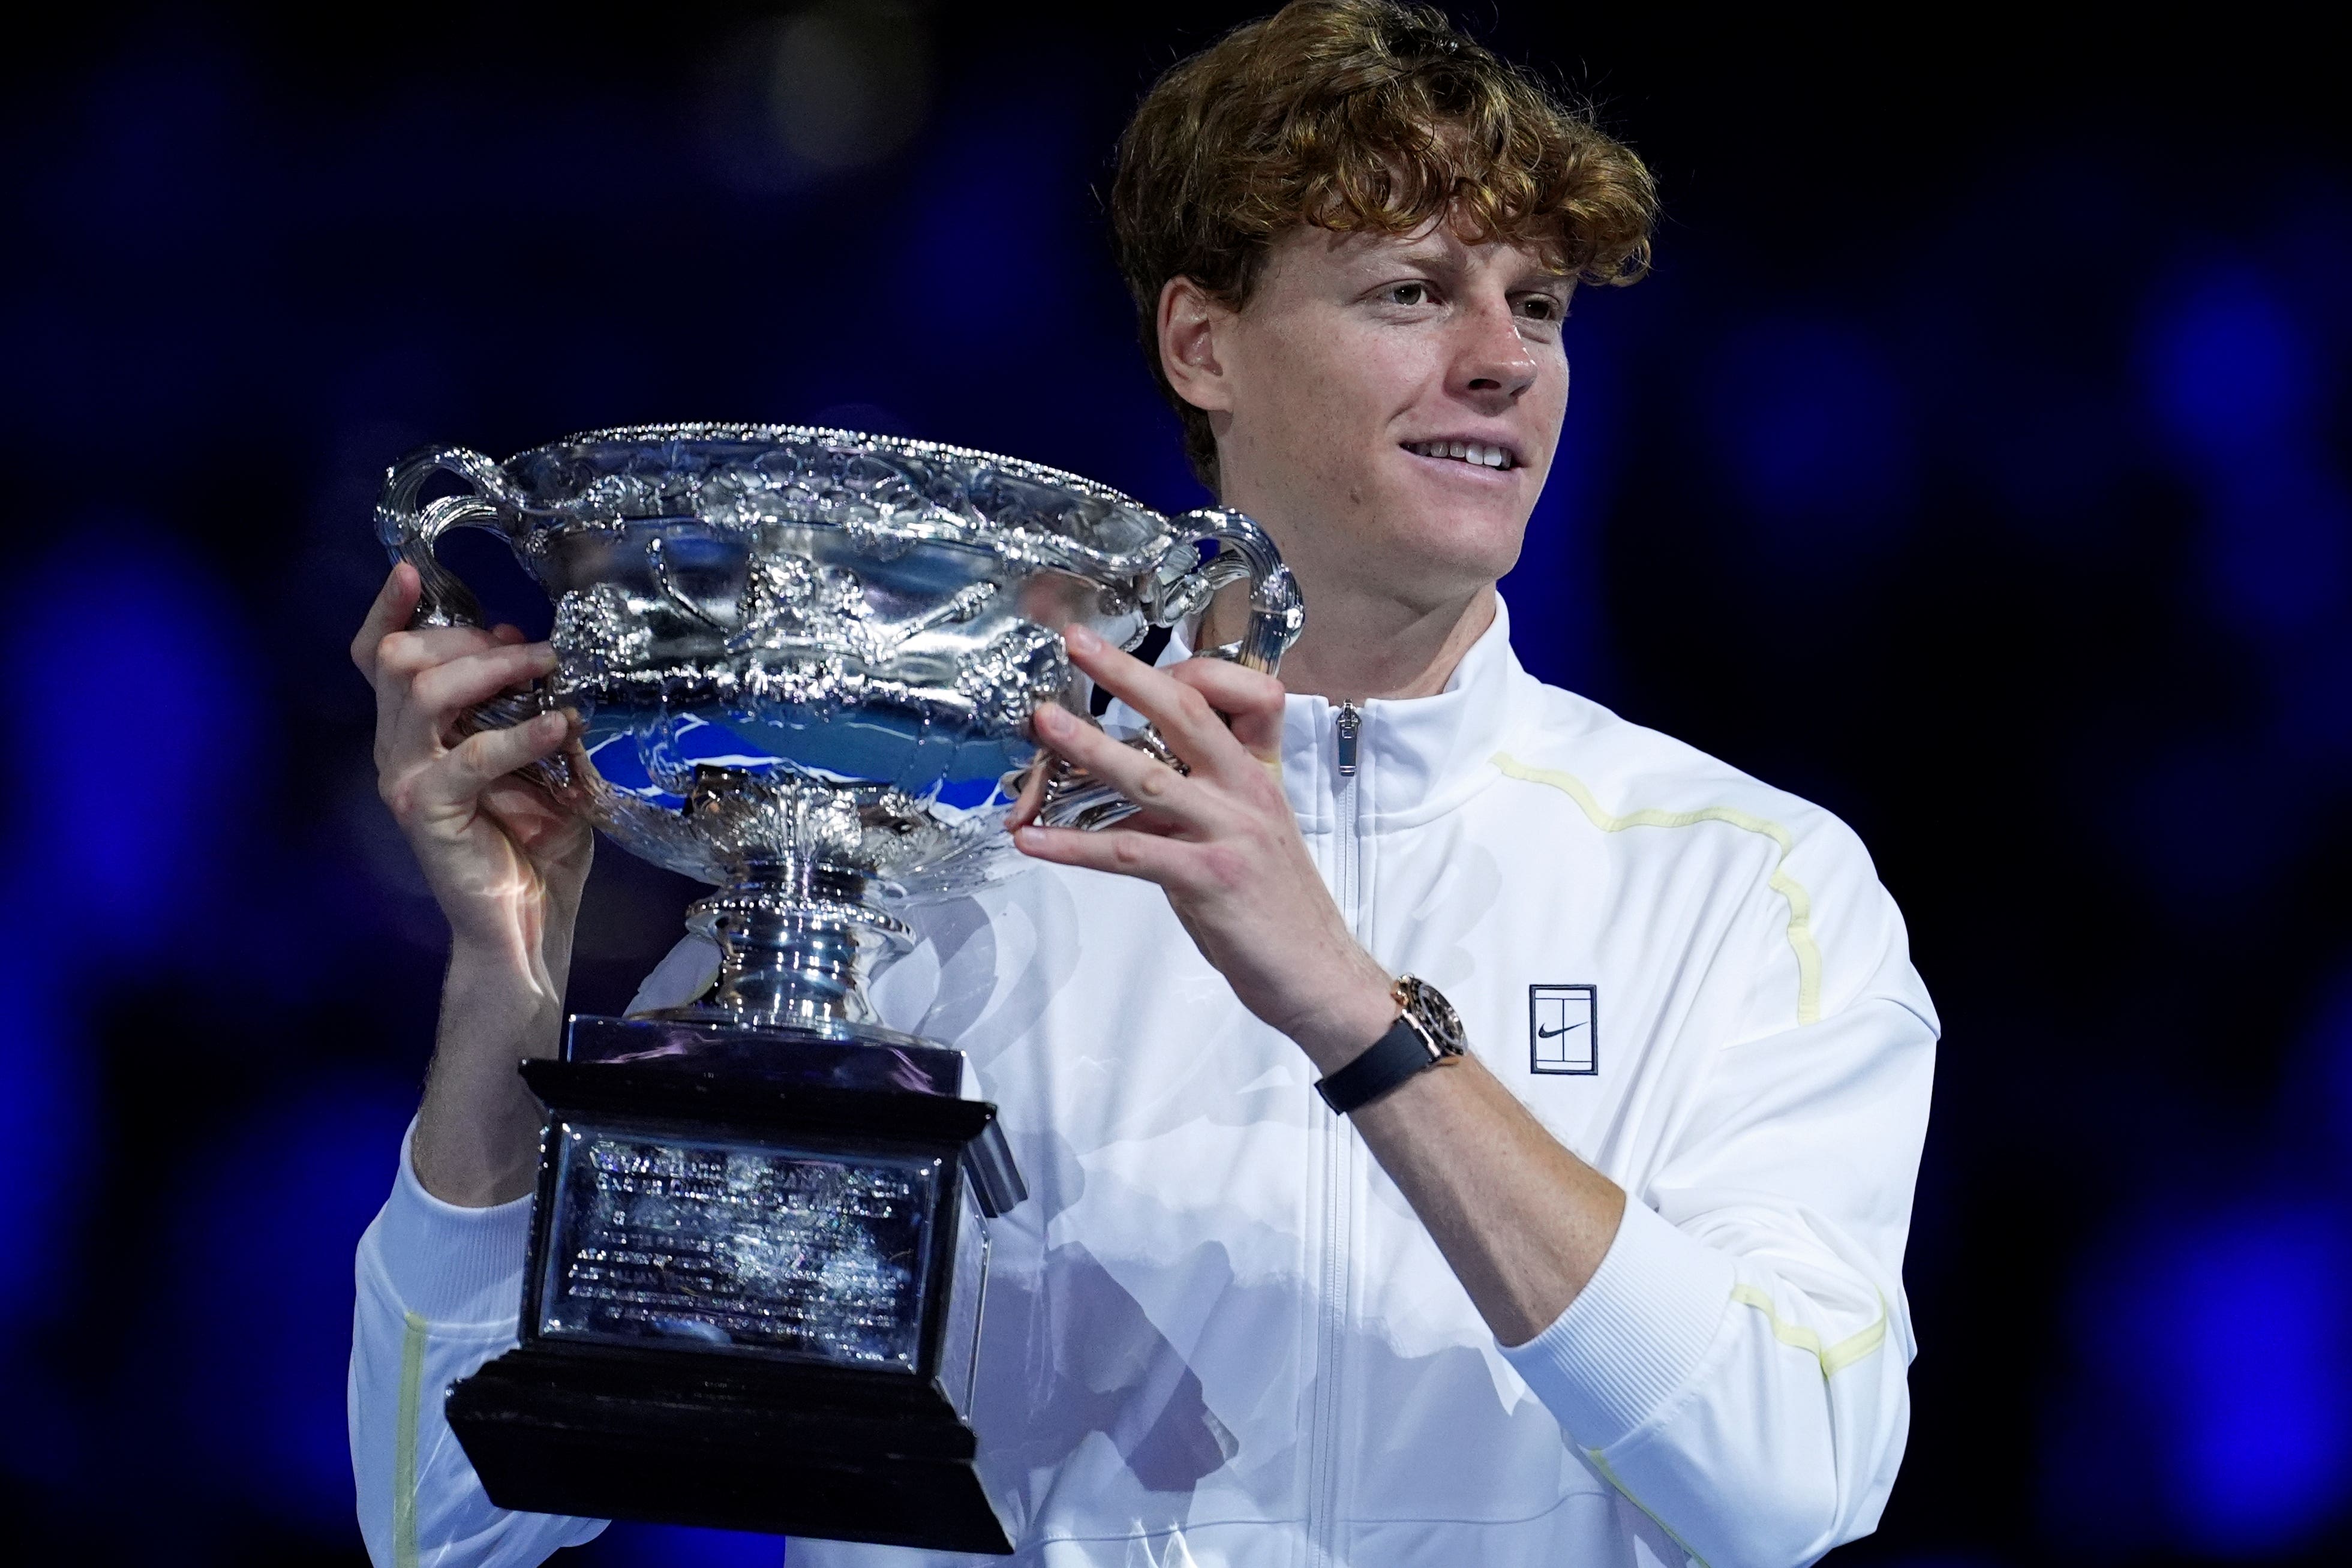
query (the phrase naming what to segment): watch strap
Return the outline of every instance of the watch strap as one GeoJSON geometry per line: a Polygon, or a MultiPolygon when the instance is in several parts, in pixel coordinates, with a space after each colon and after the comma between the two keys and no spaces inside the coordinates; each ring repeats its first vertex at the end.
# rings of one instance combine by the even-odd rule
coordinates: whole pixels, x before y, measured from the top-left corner
{"type": "Polygon", "coordinates": [[[1444,1054],[1432,1045],[1406,1016],[1401,1016],[1373,1045],[1345,1066],[1318,1081],[1317,1088],[1327,1103],[1338,1114],[1349,1114],[1442,1059],[1444,1054]]]}

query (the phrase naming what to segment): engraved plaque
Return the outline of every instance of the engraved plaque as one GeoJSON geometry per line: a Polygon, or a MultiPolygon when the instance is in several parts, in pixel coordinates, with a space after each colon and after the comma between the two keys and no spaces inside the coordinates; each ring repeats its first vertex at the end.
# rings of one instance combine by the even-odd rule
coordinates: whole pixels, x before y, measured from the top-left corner
{"type": "Polygon", "coordinates": [[[567,1120],[557,1124],[555,1209],[538,1312],[541,1335],[551,1339],[628,1343],[664,1340],[784,1359],[912,1373],[917,1370],[925,1293],[923,1264],[941,1166],[936,1157],[621,1129],[567,1120]]]}

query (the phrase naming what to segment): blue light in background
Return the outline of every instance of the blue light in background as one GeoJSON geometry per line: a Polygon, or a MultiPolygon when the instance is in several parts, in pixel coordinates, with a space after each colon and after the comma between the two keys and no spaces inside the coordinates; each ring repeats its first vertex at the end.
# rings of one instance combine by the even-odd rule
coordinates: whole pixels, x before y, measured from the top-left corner
{"type": "MultiPolygon", "coordinates": [[[[171,948],[174,925],[203,910],[208,860],[257,804],[246,775],[269,753],[268,731],[253,701],[257,681],[236,655],[226,587],[177,547],[121,516],[98,516],[30,575],[5,658],[18,703],[13,812],[23,834],[23,874],[52,919],[76,928],[104,920],[106,959],[171,948]]],[[[94,939],[75,949],[89,959],[101,957],[94,939]]]]}
{"type": "Polygon", "coordinates": [[[2080,1320],[2082,1360],[2099,1384],[2084,1403],[2088,1429],[2073,1434],[2086,1463],[2121,1471],[2078,1489],[2061,1485],[2056,1492],[2074,1509],[2095,1508],[2109,1517],[2070,1521],[2091,1531],[2129,1537],[2159,1520],[2175,1543],[2229,1558],[2258,1557],[2304,1546],[2330,1524],[2352,1492],[2352,1241],[2342,1212],[2322,1202],[2245,1202],[2201,1217],[2147,1214],[2105,1271],[2091,1279],[2080,1320]]]}
{"type": "Polygon", "coordinates": [[[1735,496],[1759,522],[1769,543],[1796,552],[1796,564],[1825,568],[1858,550],[1891,542],[1907,522],[1916,464],[1909,399],[1884,355],[1857,325],[1841,321],[1783,319],[1752,327],[1732,339],[1714,363],[1705,396],[1706,423],[1720,468],[1735,496]]]}
{"type": "Polygon", "coordinates": [[[2339,768],[2352,758],[2352,626],[2334,616],[2277,671],[2277,710],[2273,727],[2286,752],[2339,768]]]}
{"type": "MultiPolygon", "coordinates": [[[[1600,532],[1615,484],[1624,387],[1599,332],[1579,320],[1570,337],[1572,396],[1546,483],[1529,521],[1520,557],[1498,585],[1512,616],[1512,639],[1523,661],[1541,679],[1591,694],[1606,689],[1608,635],[1601,581],[1600,532]]],[[[1607,311],[1617,300],[1595,301],[1594,311],[1607,311]]],[[[1622,316],[1612,316],[1612,326],[1622,326],[1622,316]]]]}
{"type": "Polygon", "coordinates": [[[1085,261],[1067,242],[1066,216],[1073,206],[1071,131],[1065,117],[1040,112],[965,126],[934,153],[909,194],[914,218],[899,253],[888,262],[873,303],[888,318],[900,317],[915,326],[906,341],[939,351],[950,363],[903,366],[913,383],[939,371],[1000,372],[1031,348],[1062,300],[1077,287],[1073,273],[1085,261]],[[979,362],[955,365],[955,358],[978,353],[979,362]]]}
{"type": "Polygon", "coordinates": [[[2142,1331],[2159,1351],[2162,1374],[2172,1386],[2171,1496],[2182,1524],[2207,1549],[2235,1556],[2292,1544],[2311,1535],[2336,1512],[2352,1482],[2352,1386],[2346,1352],[2352,1277],[2340,1215],[2305,1205],[2242,1214],[2231,1225],[2196,1239],[2179,1261],[2174,1293],[2145,1301],[2142,1331]]]}
{"type": "Polygon", "coordinates": [[[2305,345],[2305,334],[2265,278],[2242,267],[2161,289],[2141,331],[2140,362],[2146,398],[2168,447],[2197,461],[2226,468],[2258,459],[2305,431],[2315,411],[2318,379],[2305,345]]]}
{"type": "MultiPolygon", "coordinates": [[[[123,1424],[127,1442],[158,1443],[179,1467],[194,1467],[210,1495],[325,1531],[348,1531],[354,1503],[344,1400],[354,1298],[352,1258],[360,1236],[390,1191],[396,1149],[416,1101],[414,1084],[389,1079],[335,1077],[316,1080],[299,1094],[258,1109],[222,1133],[192,1145],[173,1224],[173,1243],[152,1328],[153,1376],[178,1396],[169,1425],[153,1422],[151,1410],[123,1424]]],[[[152,1385],[139,1378],[143,1404],[152,1399],[152,1385]]]]}
{"type": "Polygon", "coordinates": [[[782,1568],[786,1559],[786,1541],[774,1535],[622,1522],[613,1525],[588,1548],[596,1568],[782,1568]]]}
{"type": "Polygon", "coordinates": [[[2224,620],[2274,644],[2281,678],[2292,683],[2305,632],[2340,619],[2352,588],[2352,496],[2320,436],[2322,378],[2311,354],[2311,327],[2297,319],[2268,278],[2239,266],[2159,293],[2140,329],[2139,354],[2144,396],[2168,455],[2180,464],[2205,502],[2197,593],[2209,598],[2224,620]]]}
{"type": "Polygon", "coordinates": [[[205,848],[223,838],[239,754],[250,755],[258,722],[222,627],[220,584],[132,519],[102,515],[25,574],[18,602],[24,608],[0,645],[0,668],[16,700],[0,842],[7,851],[0,911],[0,1189],[12,1194],[12,1242],[0,1251],[0,1322],[64,1310],[66,1245],[86,1183],[74,1176],[91,1156],[96,1089],[91,1047],[69,1002],[94,982],[122,982],[120,966],[171,950],[177,924],[199,910],[205,848]]]}
{"type": "Polygon", "coordinates": [[[2222,471],[2210,479],[2202,552],[2209,569],[2206,578],[2223,610],[2233,621],[2263,635],[2294,634],[2328,619],[2344,601],[2352,566],[2352,505],[2339,482],[2313,460],[2314,456],[2296,446],[2253,458],[2242,468],[2222,471]]]}
{"type": "Polygon", "coordinates": [[[81,1175],[91,1167],[97,1094],[95,1068],[85,1042],[67,1016],[53,931],[46,931],[42,904],[21,879],[0,884],[6,908],[0,911],[0,1190],[9,1194],[9,1237],[0,1251],[0,1330],[9,1331],[0,1369],[20,1352],[19,1326],[64,1315],[67,1268],[89,1184],[81,1175]]]}

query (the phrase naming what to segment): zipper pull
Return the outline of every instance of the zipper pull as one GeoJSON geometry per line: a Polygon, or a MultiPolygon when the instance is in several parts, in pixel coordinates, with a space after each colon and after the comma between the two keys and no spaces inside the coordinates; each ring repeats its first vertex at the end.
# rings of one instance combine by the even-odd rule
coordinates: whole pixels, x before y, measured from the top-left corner
{"type": "Polygon", "coordinates": [[[1358,764],[1358,737],[1361,722],[1361,713],[1353,702],[1345,702],[1339,709],[1336,718],[1338,750],[1338,774],[1343,778],[1356,775],[1358,764]]]}

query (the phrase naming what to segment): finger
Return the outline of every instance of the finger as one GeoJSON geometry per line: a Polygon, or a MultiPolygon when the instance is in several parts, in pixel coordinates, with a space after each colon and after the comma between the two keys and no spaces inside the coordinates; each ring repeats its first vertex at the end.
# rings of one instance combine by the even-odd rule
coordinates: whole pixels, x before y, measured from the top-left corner
{"type": "Polygon", "coordinates": [[[1286,690],[1276,678],[1221,658],[1195,658],[1171,667],[1163,672],[1172,680],[1199,690],[1213,709],[1223,715],[1236,742],[1261,763],[1278,767],[1282,746],[1286,690]]]}
{"type": "Polygon", "coordinates": [[[500,645],[491,633],[479,627],[422,627],[391,632],[377,646],[373,668],[382,683],[404,685],[425,670],[500,645]]]}
{"type": "Polygon", "coordinates": [[[397,718],[395,744],[413,754],[439,743],[458,714],[467,708],[552,671],[556,663],[551,648],[546,643],[517,646],[495,646],[430,668],[415,677],[397,718]]]}
{"type": "Polygon", "coordinates": [[[412,718],[415,680],[425,671],[494,646],[488,632],[473,627],[422,627],[388,633],[376,647],[370,673],[376,696],[377,717],[373,755],[380,770],[408,747],[415,757],[430,756],[437,750],[441,729],[412,718]]]}
{"type": "Polygon", "coordinates": [[[1032,717],[1037,738],[1061,756],[1086,770],[1138,805],[1205,831],[1211,826],[1209,804],[1200,787],[1171,768],[1053,704],[1041,706],[1032,717]]]}
{"type": "Polygon", "coordinates": [[[571,738],[575,716],[561,710],[540,715],[522,725],[478,731],[450,750],[419,781],[419,796],[444,804],[474,801],[493,782],[561,751],[571,738]]]}
{"type": "Polygon", "coordinates": [[[521,645],[529,640],[525,634],[517,626],[510,623],[501,623],[491,629],[491,635],[499,643],[508,645],[521,645]]]}
{"type": "Polygon", "coordinates": [[[415,567],[404,561],[395,563],[365,616],[350,650],[354,663],[363,673],[373,674],[378,647],[387,636],[404,627],[414,613],[421,593],[421,579],[415,567]]]}
{"type": "Polygon", "coordinates": [[[1021,827],[1014,835],[1015,847],[1024,855],[1050,862],[1137,878],[1165,887],[1188,881],[1183,857],[1194,847],[1181,840],[1124,829],[1089,830],[1033,826],[1021,827]]]}
{"type": "Polygon", "coordinates": [[[1072,626],[1064,634],[1073,664],[1151,721],[1171,748],[1191,766],[1203,771],[1233,761],[1237,748],[1228,734],[1224,721],[1198,690],[1110,646],[1107,641],[1083,626],[1072,626]]]}
{"type": "Polygon", "coordinates": [[[1045,750],[1023,773],[1021,785],[1014,801],[1007,813],[1005,823],[1008,831],[1015,830],[1033,821],[1042,805],[1050,778],[1055,769],[1055,754],[1045,750]]]}

